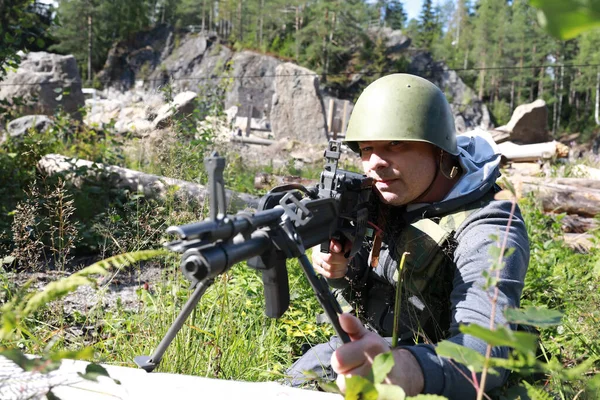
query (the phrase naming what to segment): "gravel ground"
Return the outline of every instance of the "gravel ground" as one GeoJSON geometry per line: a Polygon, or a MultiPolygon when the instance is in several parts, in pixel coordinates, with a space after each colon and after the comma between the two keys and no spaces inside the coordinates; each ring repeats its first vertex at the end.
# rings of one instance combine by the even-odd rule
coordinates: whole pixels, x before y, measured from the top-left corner
{"type": "MultiPolygon", "coordinates": [[[[129,271],[123,272],[98,280],[98,287],[81,286],[75,291],[65,296],[62,301],[64,311],[68,314],[76,310],[84,314],[93,307],[101,307],[106,310],[116,308],[117,302],[120,298],[121,307],[126,310],[137,310],[141,304],[136,290],[141,289],[146,290],[151,289],[152,284],[164,278],[164,269],[153,263],[145,263],[129,271]]],[[[10,272],[6,274],[7,278],[18,286],[22,286],[25,282],[33,280],[32,288],[40,290],[50,282],[69,276],[72,272],[45,271],[47,272],[10,272]]]]}

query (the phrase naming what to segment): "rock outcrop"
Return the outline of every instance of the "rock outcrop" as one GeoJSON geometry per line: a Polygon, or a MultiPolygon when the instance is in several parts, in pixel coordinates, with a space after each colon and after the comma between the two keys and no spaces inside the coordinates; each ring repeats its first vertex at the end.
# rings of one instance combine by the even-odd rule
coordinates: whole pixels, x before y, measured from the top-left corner
{"type": "Polygon", "coordinates": [[[7,74],[0,87],[0,100],[12,101],[15,97],[24,100],[25,106],[19,106],[21,114],[26,114],[54,115],[59,108],[76,118],[81,119],[79,109],[84,106],[85,100],[82,91],[81,79],[75,58],[71,55],[66,56],[44,52],[34,52],[24,55],[18,69],[7,74]]]}
{"type": "Polygon", "coordinates": [[[97,79],[106,87],[111,87],[124,91],[134,87],[136,79],[145,79],[149,78],[149,74],[159,67],[160,63],[173,47],[173,28],[167,25],[160,25],[155,28],[147,31],[143,31],[136,34],[129,39],[116,43],[109,52],[103,70],[97,75],[97,79]]]}
{"type": "Polygon", "coordinates": [[[290,63],[283,63],[276,68],[275,91],[273,98],[271,117],[272,129],[276,139],[285,137],[307,143],[315,144],[320,143],[327,144],[326,122],[324,108],[319,93],[317,76],[309,70],[290,63]]]}
{"type": "Polygon", "coordinates": [[[542,143],[553,140],[547,128],[548,124],[548,110],[544,100],[538,99],[532,103],[522,104],[515,109],[509,122],[506,126],[499,127],[498,129],[506,131],[510,133],[510,140],[522,144],[542,143]]]}
{"type": "Polygon", "coordinates": [[[0,143],[4,142],[9,135],[13,139],[23,137],[31,128],[41,133],[55,124],[47,115],[29,115],[27,116],[21,117],[11,121],[7,125],[7,132],[0,139],[0,143]]]}

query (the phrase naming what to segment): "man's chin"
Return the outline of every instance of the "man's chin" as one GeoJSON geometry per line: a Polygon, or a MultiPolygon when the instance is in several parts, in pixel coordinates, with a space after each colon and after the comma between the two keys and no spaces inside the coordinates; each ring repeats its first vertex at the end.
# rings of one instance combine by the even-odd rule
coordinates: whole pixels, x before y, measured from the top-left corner
{"type": "Polygon", "coordinates": [[[377,193],[380,200],[385,204],[393,206],[401,206],[405,204],[404,199],[397,195],[397,194],[389,192],[383,192],[378,190],[377,193]]]}

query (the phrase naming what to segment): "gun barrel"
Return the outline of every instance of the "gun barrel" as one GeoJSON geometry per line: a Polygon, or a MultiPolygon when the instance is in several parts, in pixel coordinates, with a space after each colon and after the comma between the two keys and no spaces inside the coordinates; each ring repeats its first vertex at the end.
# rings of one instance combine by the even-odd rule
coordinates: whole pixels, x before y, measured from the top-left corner
{"type": "Polygon", "coordinates": [[[239,236],[232,242],[221,243],[206,249],[200,249],[193,248],[186,251],[182,256],[181,267],[185,276],[194,283],[215,277],[220,274],[225,272],[232,266],[237,263],[262,254],[270,247],[271,240],[267,232],[263,230],[258,230],[252,234],[250,238],[246,240],[239,236]]]}
{"type": "Polygon", "coordinates": [[[248,230],[252,230],[272,224],[279,219],[284,212],[282,208],[273,208],[253,214],[247,213],[241,213],[218,220],[206,220],[201,222],[178,226],[172,226],[167,229],[167,233],[172,234],[176,234],[183,240],[196,240],[213,242],[220,240],[227,240],[231,239],[240,233],[248,230]]]}

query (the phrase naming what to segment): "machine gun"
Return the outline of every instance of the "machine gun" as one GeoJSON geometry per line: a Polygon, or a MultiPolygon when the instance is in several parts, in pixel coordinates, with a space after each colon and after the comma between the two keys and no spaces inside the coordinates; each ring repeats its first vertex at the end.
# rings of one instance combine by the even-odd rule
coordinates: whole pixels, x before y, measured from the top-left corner
{"type": "Polygon", "coordinates": [[[165,245],[170,250],[182,253],[181,267],[184,275],[191,281],[194,291],[152,355],[135,357],[135,363],[150,373],[158,365],[171,342],[214,279],[236,263],[246,260],[249,267],[261,271],[264,288],[266,315],[272,318],[279,318],[288,308],[290,299],[286,260],[292,258],[298,258],[305,274],[320,303],[339,337],[345,342],[350,342],[349,336],[340,327],[338,316],[342,311],[324,279],[316,274],[304,250],[320,244],[322,249],[328,252],[330,239],[335,238],[343,242],[349,241],[353,244],[347,256],[352,257],[359,251],[367,230],[369,211],[368,207],[373,181],[364,175],[337,169],[341,151],[341,142],[332,140],[324,154],[326,163],[317,186],[309,188],[296,184],[278,186],[261,198],[257,212],[226,215],[226,201],[223,174],[225,159],[216,153],[205,159],[205,166],[209,176],[210,216],[205,221],[186,225],[169,227],[166,232],[175,234],[180,238],[165,245]]]}

